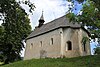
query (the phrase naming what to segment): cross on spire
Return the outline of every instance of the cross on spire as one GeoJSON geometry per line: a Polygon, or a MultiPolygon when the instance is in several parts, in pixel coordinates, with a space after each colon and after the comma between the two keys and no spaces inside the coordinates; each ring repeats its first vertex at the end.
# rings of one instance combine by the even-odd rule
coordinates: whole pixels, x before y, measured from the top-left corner
{"type": "Polygon", "coordinates": [[[42,14],[40,18],[40,20],[44,20],[43,14],[43,10],[42,9],[42,14]]]}

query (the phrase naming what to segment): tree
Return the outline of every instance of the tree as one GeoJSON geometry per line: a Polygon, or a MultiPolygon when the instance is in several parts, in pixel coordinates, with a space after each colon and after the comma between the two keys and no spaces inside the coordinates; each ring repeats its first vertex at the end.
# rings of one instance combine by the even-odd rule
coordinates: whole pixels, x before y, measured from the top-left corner
{"type": "MultiPolygon", "coordinates": [[[[24,44],[22,42],[28,35],[31,31],[30,21],[29,21],[27,13],[25,11],[20,5],[21,2],[16,2],[16,0],[0,0],[0,20],[4,21],[3,22],[1,27],[0,28],[0,54],[1,60],[5,62],[5,64],[16,61],[22,58],[20,56],[20,50],[21,52],[22,48],[24,48],[24,44]]],[[[32,4],[28,1],[26,1],[22,3],[29,5],[30,9],[30,13],[32,8],[33,10],[33,4],[32,4]]]]}
{"type": "Polygon", "coordinates": [[[100,55],[100,47],[96,46],[98,47],[94,48],[94,54],[99,55],[100,55]]]}
{"type": "Polygon", "coordinates": [[[81,24],[82,24],[83,27],[86,26],[88,31],[91,33],[91,39],[94,39],[94,42],[97,37],[98,39],[98,43],[97,49],[96,49],[94,49],[97,54],[97,50],[98,52],[100,49],[99,50],[98,48],[100,48],[99,45],[100,47],[100,0],[67,0],[69,1],[73,4],[69,5],[72,7],[70,8],[69,9],[69,14],[68,12],[67,16],[70,20],[71,21],[77,22],[81,24]],[[80,9],[81,14],[79,13],[80,14],[76,14],[72,11],[76,9],[77,10],[75,6],[75,2],[79,2],[77,3],[82,4],[82,7],[84,8],[80,9]]]}

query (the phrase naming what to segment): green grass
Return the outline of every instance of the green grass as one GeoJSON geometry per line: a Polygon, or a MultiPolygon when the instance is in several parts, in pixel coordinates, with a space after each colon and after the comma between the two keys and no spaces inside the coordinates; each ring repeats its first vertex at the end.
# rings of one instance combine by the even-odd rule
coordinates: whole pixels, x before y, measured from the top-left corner
{"type": "Polygon", "coordinates": [[[1,66],[0,67],[100,67],[100,55],[97,55],[93,56],[86,56],[82,57],[70,58],[66,58],[52,59],[48,58],[50,59],[36,59],[21,61],[15,62],[7,65],[1,66]]]}

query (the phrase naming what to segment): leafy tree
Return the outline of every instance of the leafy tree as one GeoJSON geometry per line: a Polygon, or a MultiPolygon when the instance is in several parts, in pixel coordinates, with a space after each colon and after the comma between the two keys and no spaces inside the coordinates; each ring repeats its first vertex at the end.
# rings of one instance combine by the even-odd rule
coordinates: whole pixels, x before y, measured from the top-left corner
{"type": "Polygon", "coordinates": [[[100,49],[99,49],[98,48],[100,48],[99,46],[100,46],[100,0],[67,0],[73,3],[69,6],[69,14],[68,12],[67,16],[70,20],[71,21],[77,22],[81,24],[82,24],[83,28],[85,26],[87,26],[87,30],[90,31],[91,35],[91,39],[92,39],[96,40],[94,39],[98,38],[98,42],[97,50],[96,48],[95,50],[96,54],[100,49]],[[77,10],[75,6],[75,2],[78,2],[80,5],[81,3],[83,8],[81,10],[80,8],[81,15],[80,13],[76,14],[73,12],[73,11],[77,10]]]}
{"type": "Polygon", "coordinates": [[[100,47],[96,46],[98,47],[94,48],[94,54],[99,55],[100,55],[100,47]]]}
{"type": "MultiPolygon", "coordinates": [[[[16,2],[16,0],[0,0],[0,20],[4,21],[3,22],[1,27],[0,25],[0,59],[5,62],[5,64],[16,61],[20,59],[21,59],[20,54],[20,52],[24,46],[24,44],[22,42],[27,36],[31,31],[31,26],[29,25],[30,23],[30,19],[29,21],[28,16],[24,9],[20,6],[20,2],[21,4],[20,0],[19,2],[16,2]]],[[[33,5],[33,4],[28,1],[23,2],[21,3],[27,4],[30,8],[30,10],[29,11],[32,12],[31,10],[32,10],[34,6],[33,5]]]]}
{"type": "Polygon", "coordinates": [[[3,34],[4,30],[2,26],[0,26],[0,56],[0,61],[3,61],[3,56],[1,50],[3,49],[2,47],[1,49],[2,45],[3,40],[2,42],[3,34]]]}

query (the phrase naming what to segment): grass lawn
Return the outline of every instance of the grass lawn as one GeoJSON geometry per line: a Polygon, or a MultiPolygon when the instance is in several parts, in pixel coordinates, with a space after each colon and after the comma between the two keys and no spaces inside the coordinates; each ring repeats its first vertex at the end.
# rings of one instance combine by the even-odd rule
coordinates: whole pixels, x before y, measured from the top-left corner
{"type": "Polygon", "coordinates": [[[15,62],[7,65],[1,66],[0,67],[100,67],[100,55],[97,55],[93,56],[86,56],[82,57],[68,58],[63,58],[53,59],[55,58],[51,59],[50,58],[48,59],[36,59],[21,61],[15,62]]]}

